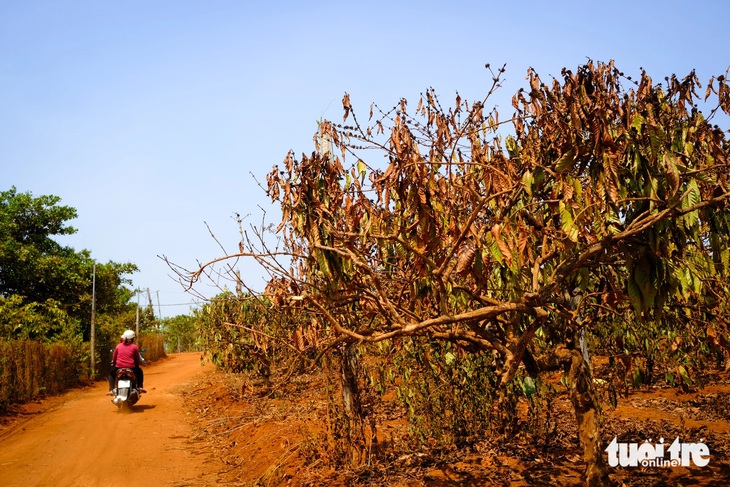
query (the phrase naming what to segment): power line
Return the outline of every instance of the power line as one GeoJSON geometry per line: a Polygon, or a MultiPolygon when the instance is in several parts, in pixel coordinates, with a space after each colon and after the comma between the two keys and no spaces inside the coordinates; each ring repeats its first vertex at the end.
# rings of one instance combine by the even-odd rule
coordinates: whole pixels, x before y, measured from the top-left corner
{"type": "MultiPolygon", "coordinates": [[[[179,306],[194,305],[198,305],[202,303],[171,303],[169,304],[157,304],[153,305],[153,307],[162,306],[162,307],[173,306],[179,306]]],[[[150,306],[149,304],[146,306],[150,306]]],[[[142,307],[141,304],[140,307],[142,307]]]]}

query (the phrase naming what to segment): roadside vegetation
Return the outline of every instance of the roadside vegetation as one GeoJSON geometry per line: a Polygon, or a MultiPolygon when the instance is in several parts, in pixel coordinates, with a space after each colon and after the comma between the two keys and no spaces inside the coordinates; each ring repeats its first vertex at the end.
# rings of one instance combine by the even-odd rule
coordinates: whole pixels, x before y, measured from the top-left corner
{"type": "MultiPolygon", "coordinates": [[[[43,395],[57,393],[91,378],[90,347],[91,317],[94,271],[95,266],[96,338],[95,368],[99,377],[105,377],[111,352],[125,328],[135,329],[137,324],[137,304],[130,302],[134,294],[129,276],[139,269],[132,263],[96,262],[88,250],[78,251],[58,243],[55,238],[77,232],[67,223],[78,216],[74,208],[60,204],[61,198],[53,195],[34,196],[30,193],[22,193],[14,187],[0,193],[0,413],[13,403],[26,402],[43,395]]],[[[153,317],[152,306],[139,309],[140,345],[147,350],[146,359],[153,360],[165,355],[160,320],[153,317]]]]}

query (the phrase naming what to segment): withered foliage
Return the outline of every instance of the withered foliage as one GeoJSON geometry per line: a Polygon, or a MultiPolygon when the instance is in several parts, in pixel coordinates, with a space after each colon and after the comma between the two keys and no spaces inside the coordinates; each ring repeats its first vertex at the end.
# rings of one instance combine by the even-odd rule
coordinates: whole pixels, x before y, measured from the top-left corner
{"type": "Polygon", "coordinates": [[[636,322],[691,321],[685,312],[699,305],[718,311],[725,309],[722,284],[728,265],[728,145],[723,131],[710,122],[718,111],[730,113],[730,91],[724,75],[710,80],[703,99],[697,93],[701,86],[694,73],[656,85],[644,71],[637,82],[630,81],[612,63],[589,63],[546,83],[531,69],[526,77],[530,88],[513,95],[514,115],[504,120],[486,104],[500,83],[501,68],[485,100],[470,103],[457,96],[453,107],[445,108],[433,90],[426,91],[412,114],[405,99],[386,112],[372,106],[367,125],[360,122],[347,94],[343,100],[345,125],[323,121],[316,136],[317,151],[298,160],[292,153],[268,175],[268,195],[282,206],[283,218],[278,229],[295,258],[296,270],[285,277],[302,289],[297,297],[320,314],[333,339],[372,342],[401,336],[418,335],[455,342],[465,350],[491,349],[503,360],[503,384],[509,381],[534,344],[536,332],[549,347],[572,340],[579,329],[604,320],[629,319],[636,322]],[[708,118],[697,108],[698,102],[710,108],[708,118]],[[373,151],[383,159],[366,159],[373,151]]]}
{"type": "MultiPolygon", "coordinates": [[[[668,382],[693,383],[688,368],[703,361],[698,357],[725,347],[730,313],[727,300],[730,247],[728,144],[724,131],[712,122],[730,114],[730,90],[726,75],[710,79],[704,92],[694,73],[657,84],[644,71],[635,82],[610,63],[589,62],[546,83],[532,69],[527,72],[527,86],[512,97],[513,113],[505,119],[487,105],[501,85],[504,68],[492,73],[494,82],[483,100],[468,102],[457,94],[452,106],[444,105],[433,89],[426,90],[412,112],[405,98],[386,111],[372,104],[365,124],[345,93],[343,123],[322,121],[315,137],[316,151],[297,158],[293,152],[267,175],[267,195],[281,207],[282,218],[276,230],[281,240],[276,250],[256,250],[245,237],[240,252],[208,263],[189,275],[191,285],[214,264],[230,258],[253,256],[273,275],[266,297],[280,309],[311,316],[304,331],[317,338],[312,346],[322,351],[388,341],[397,348],[399,338],[414,337],[426,343],[449,343],[445,365],[474,352],[494,359],[481,362],[504,390],[512,385],[521,364],[532,377],[562,366],[569,374],[570,399],[575,410],[588,485],[606,485],[609,477],[602,461],[588,343],[626,364],[622,381],[636,362],[644,364],[635,378],[650,377],[658,361],[663,361],[668,382]]],[[[342,397],[357,392],[357,382],[342,360],[342,397]]]]}

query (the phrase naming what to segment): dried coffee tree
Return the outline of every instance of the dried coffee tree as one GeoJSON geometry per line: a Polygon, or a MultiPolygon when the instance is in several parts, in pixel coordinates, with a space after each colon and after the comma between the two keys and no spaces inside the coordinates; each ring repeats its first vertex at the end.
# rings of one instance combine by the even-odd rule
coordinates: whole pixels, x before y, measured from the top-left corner
{"type": "Polygon", "coordinates": [[[411,113],[405,99],[388,111],[372,105],[367,124],[362,124],[345,94],[343,124],[321,122],[315,153],[298,159],[292,153],[268,175],[268,195],[281,206],[283,217],[278,229],[292,258],[292,267],[280,267],[279,277],[288,283],[286,297],[317,313],[333,340],[343,343],[373,342],[410,336],[449,341],[467,351],[493,350],[503,385],[510,383],[521,364],[533,375],[562,362],[569,371],[570,394],[580,433],[588,485],[608,485],[609,480],[603,460],[586,335],[616,314],[636,327],[693,326],[688,308],[725,309],[719,283],[725,282],[730,258],[728,204],[728,143],[722,130],[710,123],[716,112],[730,113],[730,89],[724,76],[711,79],[703,98],[697,94],[700,84],[693,72],[682,80],[672,76],[659,86],[645,73],[634,83],[611,63],[588,63],[546,83],[531,69],[527,77],[529,87],[513,95],[514,114],[505,121],[486,105],[500,84],[501,68],[484,100],[470,103],[457,96],[452,107],[444,107],[432,89],[426,92],[411,113]],[[710,102],[708,117],[696,105],[710,102]]]}

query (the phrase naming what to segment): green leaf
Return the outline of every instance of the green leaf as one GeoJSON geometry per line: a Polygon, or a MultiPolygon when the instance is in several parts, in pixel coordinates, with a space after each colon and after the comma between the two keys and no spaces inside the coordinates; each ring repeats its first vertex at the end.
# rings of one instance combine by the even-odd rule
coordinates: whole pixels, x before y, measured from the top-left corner
{"type": "Polygon", "coordinates": [[[652,264],[649,258],[645,256],[638,261],[634,267],[632,273],[633,280],[638,287],[641,297],[642,306],[641,310],[648,310],[653,308],[657,292],[657,290],[652,281],[652,264]]]}
{"type": "Polygon", "coordinates": [[[505,144],[509,155],[511,158],[515,158],[519,157],[519,148],[515,138],[511,136],[507,136],[505,140],[505,144]]]}
{"type": "Polygon", "coordinates": [[[450,366],[453,365],[456,360],[456,356],[455,354],[451,352],[447,352],[444,357],[446,365],[450,366]]]}
{"type": "Polygon", "coordinates": [[[529,376],[524,378],[521,385],[523,393],[528,397],[532,397],[536,392],[536,386],[534,380],[529,376]]]}
{"type": "Polygon", "coordinates": [[[561,173],[569,170],[573,168],[575,163],[575,151],[572,149],[570,149],[558,159],[554,163],[556,171],[561,173]]]}
{"type": "Polygon", "coordinates": [[[685,367],[681,365],[679,365],[677,370],[682,380],[686,385],[690,386],[694,385],[685,367]]]}
{"type": "Polygon", "coordinates": [[[640,135],[642,131],[642,127],[644,120],[639,114],[635,115],[632,121],[631,127],[635,129],[638,133],[640,135]]]}
{"type": "Polygon", "coordinates": [[[490,235],[487,240],[489,253],[493,260],[501,264],[504,262],[504,257],[500,249],[496,240],[490,235]]]}
{"type": "Polygon", "coordinates": [[[640,313],[644,308],[643,303],[643,299],[642,294],[639,287],[635,281],[632,274],[627,282],[627,290],[630,302],[635,310],[640,313]]]}
{"type": "Polygon", "coordinates": [[[573,218],[568,206],[561,200],[559,203],[559,212],[561,220],[561,227],[571,241],[576,242],[578,241],[578,229],[574,222],[573,218]]]}
{"type": "MultiPolygon", "coordinates": [[[[681,209],[686,210],[695,206],[701,202],[701,194],[697,184],[696,180],[692,179],[688,183],[681,202],[681,209]]],[[[690,230],[698,226],[700,221],[698,221],[699,215],[698,210],[694,210],[682,216],[681,221],[685,229],[690,230]]]]}
{"type": "Polygon", "coordinates": [[[685,200],[683,202],[682,208],[685,209],[696,205],[701,202],[701,194],[698,186],[696,180],[692,179],[687,185],[686,196],[685,200]]]}
{"type": "Polygon", "coordinates": [[[523,174],[522,181],[522,182],[528,195],[532,197],[532,186],[534,182],[534,179],[532,173],[533,172],[527,171],[523,174]]]}

